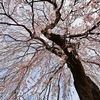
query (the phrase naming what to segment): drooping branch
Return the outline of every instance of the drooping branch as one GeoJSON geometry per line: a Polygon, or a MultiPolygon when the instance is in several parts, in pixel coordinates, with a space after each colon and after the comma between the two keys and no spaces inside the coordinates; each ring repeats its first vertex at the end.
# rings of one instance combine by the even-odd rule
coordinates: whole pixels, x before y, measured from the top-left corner
{"type": "Polygon", "coordinates": [[[3,24],[15,26],[20,26],[24,28],[30,35],[31,38],[33,38],[33,33],[24,25],[17,23],[13,24],[13,23],[4,22],[0,22],[0,24],[3,24]]]}
{"type": "Polygon", "coordinates": [[[15,23],[13,24],[14,23],[9,23],[5,21],[6,22],[2,22],[1,20],[0,24],[4,24],[16,26],[20,26],[24,28],[30,35],[30,36],[33,40],[33,36],[34,38],[32,31],[31,33],[30,29],[28,29],[25,25],[21,24],[18,23],[12,16],[7,13],[2,2],[0,2],[1,5],[4,12],[2,13],[0,13],[0,15],[3,15],[7,17],[15,23]]]}

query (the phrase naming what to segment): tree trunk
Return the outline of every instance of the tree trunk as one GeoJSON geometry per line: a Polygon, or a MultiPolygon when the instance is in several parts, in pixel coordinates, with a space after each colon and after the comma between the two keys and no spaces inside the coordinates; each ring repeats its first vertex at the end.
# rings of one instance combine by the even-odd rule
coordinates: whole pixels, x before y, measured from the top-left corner
{"type": "Polygon", "coordinates": [[[74,55],[73,56],[72,51],[70,54],[67,50],[67,47],[64,51],[68,57],[67,62],[69,63],[67,63],[69,68],[70,68],[71,71],[73,75],[74,79],[74,84],[77,91],[79,95],[80,99],[81,100],[100,100],[100,90],[99,89],[91,79],[87,76],[86,75],[82,65],[80,61],[78,60],[80,59],[76,59],[74,55]]]}
{"type": "Polygon", "coordinates": [[[99,89],[93,81],[86,75],[83,67],[80,60],[76,58],[75,57],[74,53],[70,52],[68,52],[68,48],[66,46],[64,47],[65,44],[64,39],[61,38],[60,35],[51,34],[51,37],[49,39],[51,40],[61,47],[65,53],[68,57],[67,61],[66,62],[72,73],[74,78],[74,84],[78,94],[80,98],[80,100],[100,100],[100,91],[99,89]]]}

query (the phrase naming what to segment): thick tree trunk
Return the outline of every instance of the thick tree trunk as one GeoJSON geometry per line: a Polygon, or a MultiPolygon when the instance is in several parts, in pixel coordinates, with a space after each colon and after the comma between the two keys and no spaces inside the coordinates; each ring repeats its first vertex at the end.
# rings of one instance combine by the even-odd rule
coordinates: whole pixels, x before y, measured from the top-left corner
{"type": "Polygon", "coordinates": [[[79,95],[80,99],[81,100],[100,100],[100,90],[99,89],[91,79],[87,76],[86,75],[82,65],[80,61],[78,60],[80,59],[76,59],[74,55],[73,56],[72,51],[70,54],[67,50],[67,47],[64,51],[68,57],[67,62],[68,66],[70,69],[73,75],[74,79],[74,84],[77,91],[79,95]]]}
{"type": "Polygon", "coordinates": [[[60,35],[51,34],[51,36],[52,37],[48,38],[60,46],[68,57],[67,61],[66,61],[68,66],[70,69],[73,75],[74,79],[74,84],[78,94],[80,98],[80,100],[100,100],[100,91],[99,89],[93,81],[86,75],[83,67],[80,60],[74,57],[76,56],[71,52],[68,52],[68,48],[66,46],[64,47],[65,44],[64,39],[61,38],[60,35]]]}

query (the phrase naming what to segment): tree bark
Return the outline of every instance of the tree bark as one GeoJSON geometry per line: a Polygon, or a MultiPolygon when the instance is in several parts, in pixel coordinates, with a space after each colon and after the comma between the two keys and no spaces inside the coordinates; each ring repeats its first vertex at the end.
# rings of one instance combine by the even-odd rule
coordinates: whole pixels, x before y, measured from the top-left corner
{"type": "Polygon", "coordinates": [[[51,40],[61,47],[65,53],[68,57],[67,61],[66,62],[72,73],[74,78],[74,84],[80,99],[81,100],[100,100],[100,91],[96,84],[86,75],[82,64],[80,60],[79,59],[75,57],[77,55],[77,51],[76,54],[76,55],[74,53],[70,52],[68,52],[68,48],[65,46],[64,46],[65,44],[65,40],[63,38],[62,39],[60,35],[51,34],[49,39],[51,40]]]}

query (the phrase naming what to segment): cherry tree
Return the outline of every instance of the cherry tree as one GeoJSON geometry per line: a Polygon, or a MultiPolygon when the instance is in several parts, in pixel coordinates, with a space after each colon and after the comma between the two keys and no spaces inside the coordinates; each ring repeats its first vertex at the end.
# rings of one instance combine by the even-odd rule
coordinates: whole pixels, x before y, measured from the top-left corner
{"type": "Polygon", "coordinates": [[[0,99],[3,100],[74,100],[72,94],[72,85],[74,85],[74,92],[77,91],[77,99],[84,100],[100,100],[100,70],[100,11],[100,4],[99,0],[41,0],[0,0],[0,99]]]}

